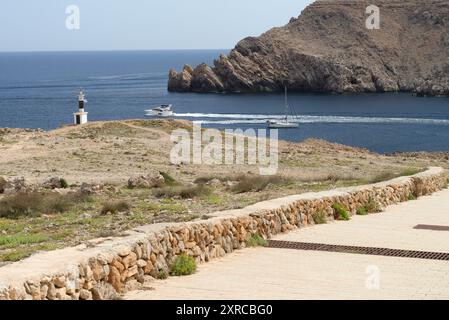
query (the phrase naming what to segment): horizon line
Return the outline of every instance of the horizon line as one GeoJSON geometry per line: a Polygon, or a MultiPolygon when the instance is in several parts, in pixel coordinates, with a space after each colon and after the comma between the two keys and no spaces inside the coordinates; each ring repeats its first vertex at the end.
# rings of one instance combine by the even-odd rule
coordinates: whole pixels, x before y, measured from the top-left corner
{"type": "Polygon", "coordinates": [[[4,51],[0,50],[0,54],[5,53],[73,53],[80,52],[78,53],[87,52],[85,53],[92,52],[149,52],[154,51],[152,52],[163,51],[206,51],[229,50],[233,50],[229,48],[194,48],[186,49],[178,48],[176,49],[110,49],[112,50],[104,49],[98,49],[88,50],[90,49],[82,50],[14,50],[8,51],[10,50],[4,51]]]}

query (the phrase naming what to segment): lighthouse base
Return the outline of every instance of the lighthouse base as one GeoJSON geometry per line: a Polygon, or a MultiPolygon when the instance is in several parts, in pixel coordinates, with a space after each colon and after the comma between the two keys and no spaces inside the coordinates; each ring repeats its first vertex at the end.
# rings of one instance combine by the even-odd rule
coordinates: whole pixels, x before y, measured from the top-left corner
{"type": "Polygon", "coordinates": [[[74,124],[77,125],[81,125],[87,123],[88,121],[87,117],[88,113],[86,112],[76,112],[78,113],[74,113],[74,124]]]}

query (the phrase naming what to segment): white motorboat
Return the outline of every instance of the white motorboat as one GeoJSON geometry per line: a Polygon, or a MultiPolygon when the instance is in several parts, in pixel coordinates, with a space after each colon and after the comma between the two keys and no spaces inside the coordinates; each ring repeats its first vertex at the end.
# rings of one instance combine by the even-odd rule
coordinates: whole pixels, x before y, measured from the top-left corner
{"type": "Polygon", "coordinates": [[[288,102],[287,87],[285,87],[285,117],[281,119],[276,119],[268,120],[267,123],[268,128],[298,128],[299,126],[298,120],[295,114],[293,109],[289,106],[288,102]]]}
{"type": "Polygon", "coordinates": [[[163,104],[165,105],[161,105],[152,109],[146,110],[146,116],[151,116],[168,117],[173,116],[173,114],[172,105],[168,104],[163,104]]]}

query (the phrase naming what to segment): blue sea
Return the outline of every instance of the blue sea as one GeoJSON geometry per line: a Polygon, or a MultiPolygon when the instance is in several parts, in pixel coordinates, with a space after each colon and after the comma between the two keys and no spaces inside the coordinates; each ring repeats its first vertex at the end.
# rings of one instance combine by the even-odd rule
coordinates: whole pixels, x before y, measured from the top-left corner
{"type": "MultiPolygon", "coordinates": [[[[282,116],[284,102],[282,94],[221,94],[169,93],[166,88],[169,68],[180,70],[185,63],[195,65],[202,62],[211,63],[221,52],[226,54],[229,50],[191,50],[185,51],[87,52],[29,53],[0,53],[0,127],[13,127],[50,129],[73,122],[72,114],[77,108],[77,97],[80,87],[85,90],[88,101],[89,120],[107,120],[145,118],[145,110],[155,105],[169,103],[174,105],[176,118],[195,120],[208,127],[221,128],[265,128],[266,120],[282,116]]],[[[449,98],[419,98],[405,93],[389,94],[334,95],[305,93],[301,94],[291,93],[288,100],[299,116],[300,125],[299,129],[280,129],[279,136],[285,140],[300,141],[312,137],[353,146],[364,147],[374,151],[386,153],[397,151],[449,151],[449,98]]]]}

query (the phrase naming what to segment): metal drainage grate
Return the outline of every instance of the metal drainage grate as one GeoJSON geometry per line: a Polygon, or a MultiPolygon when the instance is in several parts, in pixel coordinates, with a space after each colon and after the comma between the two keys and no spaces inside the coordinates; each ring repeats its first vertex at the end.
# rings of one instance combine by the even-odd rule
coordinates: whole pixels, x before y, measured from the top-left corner
{"type": "Polygon", "coordinates": [[[290,249],[312,251],[316,251],[333,252],[355,254],[371,255],[395,257],[412,258],[434,260],[440,260],[449,261],[449,253],[433,252],[420,251],[396,249],[382,248],[336,245],[312,243],[294,242],[285,241],[269,240],[269,248],[290,249]]]}
{"type": "Polygon", "coordinates": [[[449,231],[449,226],[431,225],[420,225],[422,224],[415,226],[414,229],[419,230],[425,230],[442,231],[449,231]]]}

